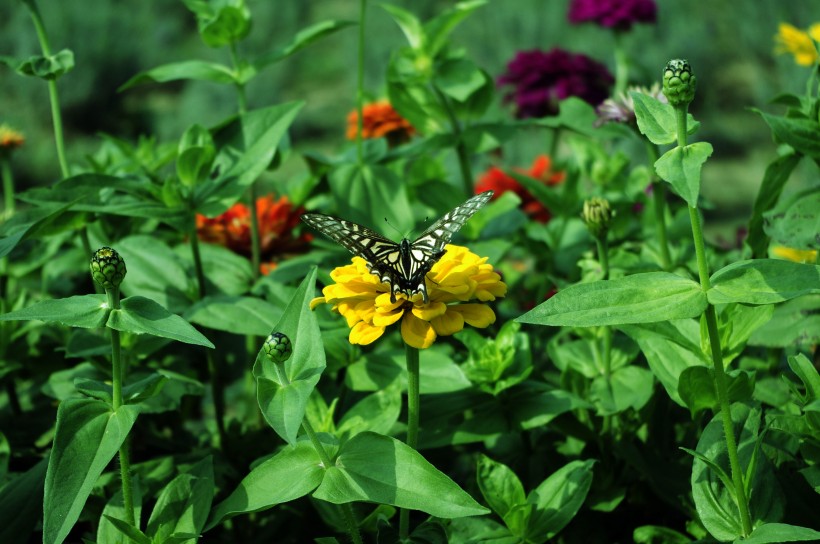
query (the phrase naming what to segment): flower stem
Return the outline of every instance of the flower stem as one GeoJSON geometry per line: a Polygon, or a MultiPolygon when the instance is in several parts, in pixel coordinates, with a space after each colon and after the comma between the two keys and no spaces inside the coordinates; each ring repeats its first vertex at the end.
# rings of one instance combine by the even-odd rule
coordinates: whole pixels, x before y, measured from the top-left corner
{"type": "MultiPolygon", "coordinates": [[[[734,490],[737,498],[737,504],[743,529],[743,537],[748,536],[752,531],[751,519],[742,471],[732,421],[728,391],[727,377],[725,372],[716,311],[711,303],[706,306],[705,317],[714,371],[714,382],[718,400],[734,490]]],[[[702,289],[706,293],[710,288],[709,270],[705,252],[705,243],[699,213],[696,207],[689,206],[689,213],[695,249],[699,278],[702,289]]],[[[687,134],[687,105],[675,107],[677,124],[678,145],[682,147],[686,146],[687,134]]]]}
{"type": "MultiPolygon", "coordinates": [[[[658,243],[660,250],[661,264],[664,270],[670,270],[672,267],[672,261],[668,243],[668,239],[665,221],[666,199],[666,188],[663,182],[659,180],[653,171],[651,182],[655,220],[655,226],[658,243]]],[[[657,146],[646,140],[646,147],[649,160],[652,165],[658,160],[659,154],[657,146]]]]}
{"type": "Polygon", "coordinates": [[[628,83],[629,63],[623,43],[623,32],[615,31],[614,36],[615,45],[614,49],[615,63],[615,82],[613,94],[617,96],[625,91],[628,83]]]}
{"type": "Polygon", "coordinates": [[[357,164],[361,166],[364,162],[363,143],[363,117],[364,95],[364,74],[365,54],[366,32],[366,0],[360,0],[359,29],[358,43],[357,90],[356,95],[357,119],[356,148],[357,164]]]}
{"type": "MultiPolygon", "coordinates": [[[[302,421],[302,427],[310,440],[320,459],[325,470],[333,466],[333,462],[315,432],[306,415],[302,421]]],[[[345,503],[340,505],[347,527],[348,533],[355,544],[364,544],[360,534],[352,507],[350,503],[345,503]]],[[[285,386],[291,384],[289,380],[282,364],[275,364],[274,368],[281,383],[285,386]]]]}
{"type": "MultiPolygon", "coordinates": [[[[70,174],[65,152],[62,121],[56,79],[52,78],[47,80],[49,93],[57,152],[62,178],[67,178],[70,174]]],[[[51,55],[49,42],[41,16],[35,0],[24,0],[32,18],[44,58],[51,55]]]]}
{"type": "MultiPolygon", "coordinates": [[[[127,437],[119,449],[120,474],[121,478],[121,489],[125,514],[125,521],[133,527],[137,527],[133,501],[133,495],[130,471],[130,445],[129,438],[127,437]]],[[[110,329],[112,350],[112,368],[113,408],[115,412],[123,405],[122,390],[126,374],[126,369],[122,359],[120,330],[110,329]]],[[[119,309],[119,287],[106,289],[106,293],[109,307],[113,310],[119,309]]]]}
{"type": "MultiPolygon", "coordinates": [[[[245,91],[245,84],[235,79],[234,84],[237,91],[238,111],[240,115],[246,113],[247,109],[247,99],[245,91]]],[[[229,48],[229,51],[235,75],[239,76],[240,68],[240,63],[236,43],[231,41],[229,48]]]]}
{"type": "Polygon", "coordinates": [[[433,84],[432,87],[450,122],[455,142],[455,149],[457,156],[460,171],[466,196],[473,194],[473,178],[469,159],[467,149],[463,141],[461,127],[459,122],[452,108],[450,100],[433,84]]]}
{"type": "Polygon", "coordinates": [[[5,156],[0,156],[0,175],[2,175],[3,196],[4,204],[3,220],[5,221],[11,218],[15,210],[15,199],[14,201],[15,192],[13,178],[9,158],[5,156]]]}
{"type": "Polygon", "coordinates": [[[248,206],[250,213],[251,253],[252,267],[252,276],[254,281],[258,280],[260,275],[261,261],[261,254],[260,231],[257,205],[258,193],[257,183],[255,182],[250,184],[248,191],[248,197],[249,201],[248,206]]]}
{"type": "Polygon", "coordinates": [[[195,222],[192,221],[192,223],[189,234],[189,239],[191,247],[193,263],[197,279],[198,296],[201,301],[207,294],[206,283],[199,245],[199,242],[195,222]]]}
{"type": "MultiPolygon", "coordinates": [[[[405,343],[405,349],[407,373],[408,412],[407,435],[406,442],[409,447],[416,449],[417,443],[419,426],[420,390],[419,359],[419,350],[405,343]]],[[[400,509],[400,521],[399,534],[402,541],[406,540],[409,534],[409,510],[405,509],[400,509]]]]}

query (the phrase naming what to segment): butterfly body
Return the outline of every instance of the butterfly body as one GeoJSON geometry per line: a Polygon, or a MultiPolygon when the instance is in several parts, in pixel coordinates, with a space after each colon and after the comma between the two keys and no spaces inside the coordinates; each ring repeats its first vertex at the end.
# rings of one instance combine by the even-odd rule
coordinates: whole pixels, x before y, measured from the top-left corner
{"type": "Polygon", "coordinates": [[[310,226],[339,243],[353,254],[362,258],[367,262],[368,270],[382,282],[390,284],[391,302],[395,302],[397,293],[403,293],[409,297],[420,293],[425,304],[429,301],[425,280],[427,274],[433,266],[446,252],[444,247],[469,218],[488,202],[492,195],[492,191],[487,191],[469,199],[443,216],[413,241],[405,238],[398,243],[392,241],[364,226],[332,216],[312,213],[303,214],[302,219],[310,226]]]}

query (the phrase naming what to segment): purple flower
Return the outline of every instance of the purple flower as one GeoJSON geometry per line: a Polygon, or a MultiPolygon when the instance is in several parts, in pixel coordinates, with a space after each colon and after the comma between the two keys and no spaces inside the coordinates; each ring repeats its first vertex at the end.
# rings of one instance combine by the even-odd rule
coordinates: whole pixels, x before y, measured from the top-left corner
{"type": "Polygon", "coordinates": [[[507,66],[507,72],[498,79],[498,85],[511,85],[514,89],[504,97],[506,102],[514,101],[517,107],[516,116],[520,118],[541,117],[558,114],[558,103],[567,97],[577,96],[595,107],[609,96],[609,90],[614,81],[612,76],[604,65],[581,54],[575,54],[556,48],[548,52],[538,50],[518,52],[513,60],[507,66]]]}
{"type": "Polygon", "coordinates": [[[654,0],[572,0],[569,11],[569,21],[575,24],[592,21],[604,27],[625,31],[630,30],[633,23],[654,23],[656,19],[656,13],[657,9],[654,0]]]}

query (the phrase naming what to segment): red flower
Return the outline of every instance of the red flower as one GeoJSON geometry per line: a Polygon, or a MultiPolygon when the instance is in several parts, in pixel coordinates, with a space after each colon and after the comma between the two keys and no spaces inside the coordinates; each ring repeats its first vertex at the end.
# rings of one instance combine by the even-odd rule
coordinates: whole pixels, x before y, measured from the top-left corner
{"type": "MultiPolygon", "coordinates": [[[[551,219],[551,212],[524,187],[517,181],[498,167],[491,167],[480,178],[475,188],[476,194],[489,190],[494,190],[493,199],[497,198],[505,192],[510,191],[515,192],[522,201],[521,207],[524,212],[537,221],[545,223],[551,219]]],[[[536,179],[549,186],[557,185],[563,182],[565,178],[565,172],[552,170],[551,158],[545,155],[539,155],[528,170],[515,169],[516,171],[536,179]]]]}
{"type": "Polygon", "coordinates": [[[588,21],[592,21],[603,27],[626,31],[630,30],[632,25],[636,23],[654,23],[657,17],[656,13],[657,9],[654,0],[571,0],[568,18],[570,22],[576,24],[588,21]]]}
{"type": "MultiPolygon", "coordinates": [[[[388,101],[384,100],[364,105],[363,110],[362,138],[371,139],[387,137],[391,144],[397,144],[408,140],[415,132],[414,127],[396,111],[388,101]]],[[[351,140],[356,139],[358,128],[358,112],[354,110],[348,114],[346,137],[351,140]]]]}
{"type": "MultiPolygon", "coordinates": [[[[272,194],[256,200],[256,210],[259,223],[260,247],[263,262],[260,267],[263,274],[267,274],[276,267],[276,261],[286,254],[304,251],[312,237],[308,232],[296,237],[293,232],[295,226],[299,224],[302,208],[295,209],[285,195],[274,201],[272,194]]],[[[214,218],[209,218],[198,214],[196,218],[197,232],[200,239],[206,242],[224,246],[240,255],[251,256],[251,217],[249,208],[242,203],[237,203],[224,213],[214,218]]]]}

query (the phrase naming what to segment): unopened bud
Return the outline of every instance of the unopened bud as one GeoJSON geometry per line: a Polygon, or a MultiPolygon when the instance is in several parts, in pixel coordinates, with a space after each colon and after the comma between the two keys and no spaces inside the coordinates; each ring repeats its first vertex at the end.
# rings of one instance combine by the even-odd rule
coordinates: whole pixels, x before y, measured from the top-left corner
{"type": "Polygon", "coordinates": [[[102,247],[93,254],[90,264],[90,269],[93,280],[106,289],[117,287],[122,283],[127,271],[124,261],[120,255],[113,249],[109,247],[102,247]]]}
{"type": "Polygon", "coordinates": [[[688,105],[693,100],[697,85],[697,78],[693,75],[689,61],[681,59],[675,59],[668,62],[663,74],[663,93],[669,101],[669,104],[675,107],[683,105],[688,105]]]}
{"type": "Polygon", "coordinates": [[[290,339],[282,333],[274,332],[267,337],[263,347],[265,354],[273,363],[283,363],[291,357],[292,353],[292,345],[290,339]]]}

